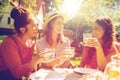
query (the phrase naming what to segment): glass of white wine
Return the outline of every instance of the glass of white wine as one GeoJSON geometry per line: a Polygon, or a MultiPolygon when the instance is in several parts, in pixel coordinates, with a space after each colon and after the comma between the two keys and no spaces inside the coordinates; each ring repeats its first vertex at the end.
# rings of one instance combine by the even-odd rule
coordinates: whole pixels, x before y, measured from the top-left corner
{"type": "Polygon", "coordinates": [[[48,61],[54,60],[55,56],[55,49],[46,49],[43,55],[43,61],[41,62],[50,62],[48,61]]]}
{"type": "Polygon", "coordinates": [[[66,56],[71,58],[74,57],[75,52],[75,48],[73,47],[65,47],[64,53],[66,56]]]}
{"type": "Polygon", "coordinates": [[[83,41],[84,45],[86,45],[88,40],[92,38],[92,33],[83,33],[83,41]]]}

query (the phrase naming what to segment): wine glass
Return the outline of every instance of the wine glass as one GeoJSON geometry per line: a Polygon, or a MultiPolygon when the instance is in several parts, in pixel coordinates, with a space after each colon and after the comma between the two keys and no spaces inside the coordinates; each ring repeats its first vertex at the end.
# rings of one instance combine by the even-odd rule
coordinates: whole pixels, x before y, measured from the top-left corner
{"type": "Polygon", "coordinates": [[[112,61],[108,63],[106,67],[104,72],[105,76],[105,80],[120,80],[120,53],[118,53],[116,54],[112,56],[111,55],[111,59],[112,61]]]}
{"type": "Polygon", "coordinates": [[[74,57],[75,52],[75,48],[73,47],[65,47],[64,53],[66,56],[71,58],[74,57]]]}
{"type": "Polygon", "coordinates": [[[88,40],[92,38],[92,33],[83,33],[83,41],[86,46],[88,40]]]}
{"type": "Polygon", "coordinates": [[[41,62],[47,62],[53,60],[54,60],[55,56],[55,49],[47,48],[46,48],[44,53],[43,54],[43,61],[41,62]]]}

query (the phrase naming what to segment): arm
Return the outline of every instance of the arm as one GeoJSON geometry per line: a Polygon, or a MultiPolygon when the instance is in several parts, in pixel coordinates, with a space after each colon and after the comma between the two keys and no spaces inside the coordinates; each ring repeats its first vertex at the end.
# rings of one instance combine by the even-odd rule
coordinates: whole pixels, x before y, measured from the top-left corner
{"type": "Polygon", "coordinates": [[[64,63],[64,62],[69,60],[70,59],[63,55],[61,56],[60,56],[55,59],[48,62],[43,63],[44,66],[53,68],[59,66],[64,63]]]}
{"type": "Polygon", "coordinates": [[[98,40],[95,38],[90,39],[87,43],[89,46],[94,47],[95,47],[96,51],[96,55],[97,61],[98,69],[103,70],[105,69],[107,63],[107,59],[105,55],[104,54],[102,47],[98,40]]]}
{"type": "Polygon", "coordinates": [[[104,71],[105,67],[106,67],[107,63],[111,61],[111,56],[115,54],[115,51],[113,47],[112,50],[110,48],[108,53],[105,57],[103,50],[103,49],[98,47],[99,48],[96,48],[97,53],[96,51],[97,54],[97,58],[98,68],[103,71],[104,71]],[[100,55],[100,53],[101,53],[101,54],[100,55]]]}
{"type": "Polygon", "coordinates": [[[13,75],[17,78],[19,78],[23,76],[28,74],[31,70],[37,66],[37,59],[32,60],[28,63],[23,65],[22,63],[21,65],[20,57],[19,56],[17,47],[13,40],[12,40],[8,38],[8,39],[5,40],[2,44],[1,49],[2,55],[6,65],[13,75]]]}
{"type": "Polygon", "coordinates": [[[100,70],[104,70],[106,66],[107,62],[107,59],[104,54],[103,50],[101,46],[97,47],[96,46],[96,50],[97,62],[98,67],[100,70]]]}

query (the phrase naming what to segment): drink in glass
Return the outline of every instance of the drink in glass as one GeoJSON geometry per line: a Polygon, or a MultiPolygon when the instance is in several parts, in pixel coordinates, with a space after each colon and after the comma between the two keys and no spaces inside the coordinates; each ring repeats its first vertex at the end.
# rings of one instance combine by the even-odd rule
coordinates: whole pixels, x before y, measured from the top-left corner
{"type": "Polygon", "coordinates": [[[74,57],[75,49],[74,47],[66,47],[64,51],[64,52],[66,56],[71,58],[74,57]]]}
{"type": "Polygon", "coordinates": [[[88,40],[92,38],[92,33],[83,33],[83,42],[86,43],[87,43],[88,40]]]}

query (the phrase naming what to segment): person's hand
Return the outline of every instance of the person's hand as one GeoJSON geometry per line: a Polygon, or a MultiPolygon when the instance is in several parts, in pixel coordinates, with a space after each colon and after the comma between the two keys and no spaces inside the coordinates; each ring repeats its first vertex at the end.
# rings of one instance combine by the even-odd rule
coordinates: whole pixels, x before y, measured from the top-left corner
{"type": "Polygon", "coordinates": [[[65,58],[70,58],[74,57],[75,52],[75,48],[73,47],[67,47],[61,52],[60,56],[67,57],[65,58]]]}
{"type": "Polygon", "coordinates": [[[53,68],[62,64],[66,61],[70,59],[71,58],[69,58],[64,55],[63,55],[61,56],[60,56],[52,60],[46,62],[42,62],[42,64],[45,64],[43,65],[49,68],[53,68]]]}
{"type": "Polygon", "coordinates": [[[61,65],[66,61],[70,60],[70,58],[68,57],[65,56],[67,55],[63,55],[61,56],[60,56],[55,59],[55,63],[53,67],[55,67],[61,65]]]}
{"type": "Polygon", "coordinates": [[[31,61],[31,64],[32,68],[31,72],[35,72],[36,71],[40,68],[42,60],[43,59],[39,56],[41,55],[36,55],[38,56],[33,57],[31,61]]]}
{"type": "Polygon", "coordinates": [[[41,53],[36,53],[35,56],[37,58],[45,58],[43,57],[51,51],[46,51],[41,53]]]}
{"type": "Polygon", "coordinates": [[[91,47],[95,47],[96,49],[101,48],[101,44],[99,42],[96,38],[90,38],[87,42],[86,44],[91,47]]]}

